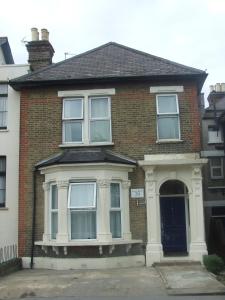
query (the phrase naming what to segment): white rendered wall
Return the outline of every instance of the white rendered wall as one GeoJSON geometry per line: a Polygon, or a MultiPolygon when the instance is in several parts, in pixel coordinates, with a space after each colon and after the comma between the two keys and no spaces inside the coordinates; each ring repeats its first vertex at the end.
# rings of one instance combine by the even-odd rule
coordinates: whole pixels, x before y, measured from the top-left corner
{"type": "MultiPolygon", "coordinates": [[[[4,247],[17,244],[18,234],[18,183],[19,161],[19,144],[20,100],[20,93],[15,91],[8,85],[8,107],[7,130],[0,130],[0,156],[6,156],[6,203],[5,208],[0,208],[0,252],[2,247],[4,247]]],[[[0,68],[0,82],[8,82],[8,80],[27,74],[29,67],[28,65],[2,65],[0,68]]],[[[5,252],[3,248],[3,257],[5,252]]],[[[7,260],[6,256],[3,260],[7,260]]]]}

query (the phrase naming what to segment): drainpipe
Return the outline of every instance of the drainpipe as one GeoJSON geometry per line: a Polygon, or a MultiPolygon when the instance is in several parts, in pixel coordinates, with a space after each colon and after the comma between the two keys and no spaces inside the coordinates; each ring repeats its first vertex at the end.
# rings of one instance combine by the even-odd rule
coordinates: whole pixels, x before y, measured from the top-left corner
{"type": "Polygon", "coordinates": [[[35,244],[34,246],[35,238],[35,232],[36,214],[36,174],[37,170],[35,167],[33,170],[33,184],[32,191],[33,189],[32,198],[33,205],[32,218],[32,238],[31,251],[31,255],[30,268],[33,269],[34,261],[34,250],[35,244]]]}

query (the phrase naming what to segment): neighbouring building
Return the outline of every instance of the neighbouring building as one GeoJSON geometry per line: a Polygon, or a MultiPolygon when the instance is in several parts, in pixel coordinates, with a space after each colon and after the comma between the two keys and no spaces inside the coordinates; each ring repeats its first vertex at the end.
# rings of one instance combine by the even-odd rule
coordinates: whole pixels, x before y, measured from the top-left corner
{"type": "Polygon", "coordinates": [[[27,74],[28,69],[28,65],[19,65],[15,64],[12,56],[9,43],[7,37],[0,37],[0,262],[5,261],[15,256],[17,252],[18,226],[18,196],[19,164],[19,144],[20,100],[20,93],[11,88],[8,84],[9,80],[22,75],[27,74]]]}
{"type": "Polygon", "coordinates": [[[224,148],[225,125],[224,121],[225,109],[225,83],[218,83],[214,86],[210,86],[211,91],[208,97],[209,106],[204,111],[202,118],[202,157],[208,158],[208,164],[203,169],[204,180],[203,182],[205,215],[206,227],[206,234],[209,251],[211,253],[217,253],[224,256],[225,242],[225,186],[224,177],[225,173],[224,148]]]}
{"type": "Polygon", "coordinates": [[[28,267],[62,269],[81,268],[99,268],[150,265],[156,262],[171,260],[181,260],[202,261],[202,255],[207,254],[204,231],[202,184],[201,168],[208,160],[200,158],[201,145],[200,134],[200,91],[207,75],[204,71],[189,67],[112,42],[52,65],[54,50],[48,39],[48,30],[42,30],[42,37],[39,41],[37,29],[32,29],[32,40],[27,45],[32,73],[10,81],[10,85],[17,91],[21,92],[19,233],[19,254],[23,259],[24,266],[28,267]]]}

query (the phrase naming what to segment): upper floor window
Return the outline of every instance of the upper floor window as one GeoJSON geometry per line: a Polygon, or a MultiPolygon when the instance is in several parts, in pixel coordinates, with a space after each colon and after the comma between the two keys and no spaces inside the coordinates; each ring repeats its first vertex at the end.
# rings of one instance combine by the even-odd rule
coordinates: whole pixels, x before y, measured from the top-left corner
{"type": "Polygon", "coordinates": [[[96,96],[94,97],[65,98],[63,101],[63,143],[81,144],[98,143],[107,143],[111,142],[111,119],[110,98],[103,96],[96,96]]]}
{"type": "Polygon", "coordinates": [[[8,89],[8,85],[6,84],[0,84],[0,129],[6,129],[7,127],[7,107],[8,89]]]}
{"type": "Polygon", "coordinates": [[[179,111],[177,95],[175,94],[161,94],[163,95],[158,95],[156,96],[157,112],[157,130],[158,140],[176,140],[180,139],[180,132],[179,111]]]}
{"type": "Polygon", "coordinates": [[[209,125],[208,128],[208,143],[221,143],[223,142],[222,139],[221,129],[216,127],[215,125],[209,125]]]}
{"type": "Polygon", "coordinates": [[[0,158],[0,207],[5,207],[6,193],[6,157],[2,156],[0,158]]]}
{"type": "Polygon", "coordinates": [[[213,157],[215,158],[210,158],[210,174],[212,179],[220,179],[224,178],[223,169],[223,158],[219,157],[213,157]]]}

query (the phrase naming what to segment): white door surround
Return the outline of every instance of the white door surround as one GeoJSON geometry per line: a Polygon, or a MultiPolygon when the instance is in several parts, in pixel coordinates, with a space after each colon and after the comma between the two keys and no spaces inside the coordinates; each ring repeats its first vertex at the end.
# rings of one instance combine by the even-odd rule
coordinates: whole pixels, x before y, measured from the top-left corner
{"type": "Polygon", "coordinates": [[[146,260],[146,265],[150,266],[155,263],[167,260],[181,260],[202,261],[202,256],[207,254],[205,239],[203,209],[202,186],[201,168],[203,164],[207,163],[207,159],[200,159],[198,154],[194,153],[188,153],[186,154],[168,154],[146,155],[145,156],[143,161],[139,161],[139,165],[142,166],[145,172],[145,180],[147,215],[147,237],[146,260]],[[162,249],[161,236],[160,207],[160,188],[162,184],[169,180],[180,180],[187,186],[189,199],[190,221],[189,245],[187,247],[189,251],[188,256],[184,257],[165,257],[162,249]]]}

